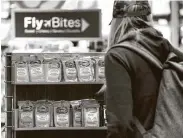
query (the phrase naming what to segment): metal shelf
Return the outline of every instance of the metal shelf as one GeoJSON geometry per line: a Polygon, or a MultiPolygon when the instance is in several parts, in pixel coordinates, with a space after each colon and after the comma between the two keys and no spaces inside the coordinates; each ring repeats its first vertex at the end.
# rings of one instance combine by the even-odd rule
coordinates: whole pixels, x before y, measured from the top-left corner
{"type": "Polygon", "coordinates": [[[1,123],[5,123],[6,117],[6,113],[5,112],[1,112],[1,123]]]}
{"type": "Polygon", "coordinates": [[[58,130],[63,131],[76,130],[80,131],[89,130],[94,131],[101,130],[105,130],[103,131],[107,130],[107,127],[66,127],[68,128],[64,127],[53,127],[43,128],[39,127],[38,129],[38,127],[28,128],[18,128],[18,109],[13,110],[15,111],[14,114],[15,112],[14,116],[15,118],[14,122],[15,120],[14,124],[15,124],[14,130],[17,131],[49,131],[58,130]]]}
{"type": "MultiPolygon", "coordinates": [[[[99,88],[106,82],[97,80],[94,82],[53,82],[17,82],[15,78],[15,62],[20,59],[18,58],[21,56],[29,56],[29,53],[9,53],[5,55],[6,59],[6,68],[7,77],[5,78],[7,90],[6,88],[6,96],[7,100],[8,100],[6,104],[7,108],[7,116],[6,114],[8,122],[6,124],[6,130],[7,138],[14,138],[18,137],[20,138],[24,138],[24,134],[26,134],[28,138],[29,137],[35,137],[28,134],[30,133],[34,135],[38,134],[42,135],[42,133],[46,133],[48,138],[50,134],[52,138],[52,134],[53,132],[53,137],[56,138],[60,136],[60,133],[66,133],[64,132],[71,134],[70,138],[71,136],[72,138],[72,132],[83,133],[85,134],[83,136],[79,135],[79,137],[93,137],[87,134],[89,132],[93,133],[97,137],[103,138],[105,134],[106,136],[107,127],[94,127],[70,127],[66,128],[62,127],[54,127],[42,128],[38,127],[28,128],[19,128],[19,115],[17,107],[17,101],[20,100],[24,100],[23,96],[31,96],[28,99],[31,97],[33,101],[42,98],[42,96],[41,90],[43,90],[45,95],[44,97],[51,97],[51,99],[55,100],[60,99],[60,98],[69,100],[72,99],[81,99],[87,97],[93,97],[94,92],[98,91],[99,88]],[[57,94],[57,90],[61,90],[62,88],[63,92],[65,90],[69,92],[66,94],[61,93],[57,94]],[[84,92],[85,90],[86,88],[88,92],[88,93],[84,92]],[[13,108],[13,112],[8,112],[12,110],[13,108]],[[77,93],[77,91],[78,90],[81,92],[77,93]],[[32,94],[31,91],[35,91],[32,94]],[[26,91],[25,93],[23,92],[26,91]]],[[[100,54],[102,53],[84,53],[80,54],[76,53],[66,53],[62,54],[57,53],[58,55],[59,54],[62,59],[73,56],[75,57],[80,56],[91,56],[95,57],[96,56],[103,55],[106,53],[100,54]]],[[[44,54],[36,53],[37,56],[42,57],[43,55],[44,54]]]]}
{"type": "Polygon", "coordinates": [[[75,127],[61,128],[56,127],[42,128],[38,128],[34,127],[36,128],[15,128],[15,131],[47,131],[51,130],[49,131],[54,130],[69,130],[67,131],[72,130],[79,130],[77,131],[82,130],[107,130],[107,127],[75,127]]]}
{"type": "Polygon", "coordinates": [[[50,82],[34,82],[22,83],[18,83],[16,82],[13,84],[18,85],[95,85],[96,84],[101,85],[105,83],[103,82],[52,82],[54,83],[50,82]]]}

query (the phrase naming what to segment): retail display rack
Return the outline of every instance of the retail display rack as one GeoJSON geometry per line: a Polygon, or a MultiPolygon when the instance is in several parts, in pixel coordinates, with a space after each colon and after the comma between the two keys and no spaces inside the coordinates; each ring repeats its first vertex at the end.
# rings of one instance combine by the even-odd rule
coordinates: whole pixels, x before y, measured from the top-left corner
{"type": "Polygon", "coordinates": [[[179,44],[182,48],[183,44],[183,2],[181,1],[179,1],[179,25],[180,23],[179,28],[179,44]]]}
{"type": "MultiPolygon", "coordinates": [[[[46,83],[17,83],[15,80],[15,64],[17,57],[29,55],[29,53],[21,54],[23,53],[6,53],[5,57],[6,59],[6,63],[5,67],[6,73],[5,79],[6,87],[6,117],[6,138],[33,138],[31,137],[58,138],[62,137],[69,138],[102,138],[106,137],[106,127],[103,125],[104,123],[102,111],[100,113],[100,127],[77,127],[59,128],[55,127],[47,128],[18,128],[18,108],[17,101],[27,100],[34,101],[42,99],[46,99],[58,101],[61,100],[67,100],[69,101],[74,100],[94,98],[95,93],[100,89],[104,82],[89,82],[85,83],[79,82],[71,83],[69,82],[50,83],[44,82],[46,83]]],[[[84,53],[79,55],[90,56],[98,56],[104,53],[84,53]]],[[[77,55],[73,53],[61,53],[61,55],[68,55],[66,56],[77,55]]],[[[102,100],[98,103],[103,104],[102,100]]],[[[39,53],[38,56],[44,53],[39,53]]]]}

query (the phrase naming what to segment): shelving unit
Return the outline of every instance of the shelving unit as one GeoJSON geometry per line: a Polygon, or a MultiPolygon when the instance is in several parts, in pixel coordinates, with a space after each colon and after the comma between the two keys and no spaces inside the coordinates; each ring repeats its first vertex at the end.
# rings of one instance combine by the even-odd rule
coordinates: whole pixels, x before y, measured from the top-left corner
{"type": "Polygon", "coordinates": [[[103,82],[61,82],[51,83],[53,82],[39,83],[32,82],[28,83],[13,83],[16,85],[92,85],[103,84],[103,82]]]}
{"type": "Polygon", "coordinates": [[[183,28],[182,30],[183,26],[183,2],[181,1],[179,1],[179,44],[181,48],[183,45],[183,28]]]}
{"type": "MultiPolygon", "coordinates": [[[[69,101],[74,100],[87,99],[94,98],[95,93],[103,86],[103,82],[77,82],[73,83],[69,82],[49,83],[45,82],[36,83],[32,82],[28,83],[17,83],[15,80],[15,62],[17,58],[23,54],[15,53],[8,53],[4,56],[6,56],[6,75],[5,79],[6,85],[6,96],[7,100],[6,105],[7,112],[6,129],[6,138],[30,138],[34,137],[35,138],[39,138],[44,136],[44,138],[58,138],[62,137],[71,138],[105,138],[106,136],[107,128],[103,126],[103,121],[104,120],[100,119],[100,127],[80,127],[58,128],[54,127],[46,128],[18,128],[18,110],[17,101],[23,101],[28,100],[33,101],[42,100],[44,99],[57,101],[62,100],[67,100],[69,101]]],[[[94,56],[101,55],[101,53],[89,53],[85,54],[80,55],[94,56]]],[[[100,114],[100,118],[102,118],[103,114],[100,114]]],[[[101,99],[100,103],[101,105],[103,101],[101,99]]],[[[26,53],[25,56],[31,53],[26,53]]],[[[69,56],[68,52],[66,55],[69,56]]],[[[78,55],[77,53],[73,55],[78,55]]],[[[74,54],[69,54],[72,55],[74,54]]]]}
{"type": "Polygon", "coordinates": [[[96,127],[92,128],[82,127],[77,127],[63,128],[59,128],[51,127],[49,128],[32,128],[28,129],[22,128],[15,128],[16,131],[39,131],[43,130],[41,131],[50,130],[80,130],[78,131],[87,130],[92,130],[90,131],[95,130],[105,130],[108,128],[104,127],[96,127]]]}

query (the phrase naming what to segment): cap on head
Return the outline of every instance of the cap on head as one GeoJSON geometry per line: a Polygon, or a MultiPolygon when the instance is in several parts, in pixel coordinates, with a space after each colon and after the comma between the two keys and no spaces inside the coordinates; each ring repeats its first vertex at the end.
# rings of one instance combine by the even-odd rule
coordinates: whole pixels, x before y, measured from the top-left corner
{"type": "Polygon", "coordinates": [[[113,10],[113,18],[121,18],[125,17],[140,16],[147,16],[151,14],[151,9],[148,1],[146,0],[116,0],[114,1],[113,10]],[[134,9],[131,7],[136,6],[136,8],[134,9]]]}

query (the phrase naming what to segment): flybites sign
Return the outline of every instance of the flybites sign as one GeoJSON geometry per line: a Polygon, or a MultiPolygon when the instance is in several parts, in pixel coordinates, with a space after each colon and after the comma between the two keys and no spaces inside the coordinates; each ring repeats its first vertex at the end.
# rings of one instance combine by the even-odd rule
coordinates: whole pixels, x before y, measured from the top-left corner
{"type": "Polygon", "coordinates": [[[29,11],[26,10],[22,11],[14,11],[13,17],[14,17],[13,23],[14,27],[14,36],[17,38],[57,38],[62,39],[60,38],[75,39],[96,39],[101,37],[101,11],[99,10],[91,10],[63,11],[36,11],[36,12],[31,10],[29,11]]]}
{"type": "Polygon", "coordinates": [[[53,17],[49,20],[40,20],[35,18],[37,17],[24,17],[24,24],[25,32],[29,33],[34,32],[36,31],[37,33],[42,32],[50,32],[50,31],[45,28],[52,28],[53,30],[51,31],[56,32],[83,32],[89,27],[89,23],[84,19],[75,19],[77,20],[69,19],[65,18],[53,17]],[[32,29],[28,29],[28,28],[30,25],[32,29]],[[58,29],[64,29],[62,30],[56,30],[58,29]],[[45,29],[46,30],[43,30],[43,26],[45,29]]]}

